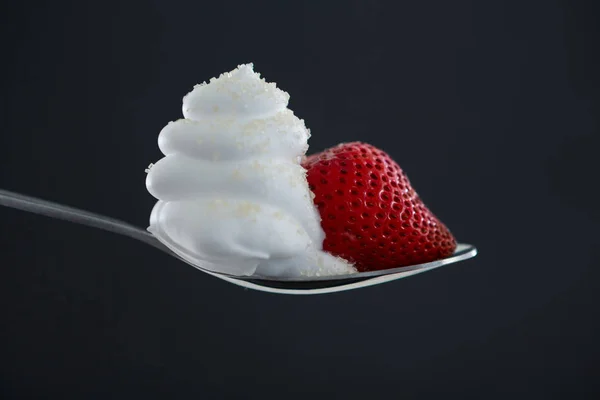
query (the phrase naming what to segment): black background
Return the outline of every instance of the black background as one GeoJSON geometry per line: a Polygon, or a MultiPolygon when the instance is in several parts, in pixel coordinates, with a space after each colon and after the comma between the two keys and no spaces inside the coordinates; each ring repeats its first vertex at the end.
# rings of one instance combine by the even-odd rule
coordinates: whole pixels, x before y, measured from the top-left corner
{"type": "Polygon", "coordinates": [[[452,395],[468,398],[588,399],[600,395],[600,330],[598,319],[600,274],[598,168],[599,74],[598,8],[593,2],[517,1],[200,1],[10,1],[1,5],[0,187],[112,216],[145,227],[154,201],[144,187],[144,168],[161,157],[155,140],[163,125],[181,116],[181,98],[197,83],[251,61],[259,73],[291,94],[290,106],[312,131],[311,152],[345,141],[364,140],[386,149],[400,163],[427,204],[453,231],[460,241],[477,244],[481,254],[474,260],[382,286],[332,295],[308,297],[280,296],[244,290],[205,275],[149,247],[126,238],[9,209],[0,209],[0,398],[259,398],[407,398],[424,399],[452,395]]]}

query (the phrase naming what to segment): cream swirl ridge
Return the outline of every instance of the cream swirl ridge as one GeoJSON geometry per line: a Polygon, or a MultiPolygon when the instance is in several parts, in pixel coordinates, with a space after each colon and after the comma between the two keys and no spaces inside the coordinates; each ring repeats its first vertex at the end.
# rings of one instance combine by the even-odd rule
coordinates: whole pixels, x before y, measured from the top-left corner
{"type": "Polygon", "coordinates": [[[149,230],[166,245],[190,263],[218,272],[239,275],[265,274],[272,275],[316,275],[354,272],[350,265],[321,252],[324,235],[300,159],[307,151],[310,134],[303,121],[287,108],[289,95],[255,73],[251,63],[213,79],[207,84],[197,85],[183,100],[184,119],[169,123],[159,134],[159,148],[165,156],[149,170],[146,182],[149,192],[159,200],[152,211],[149,230]]]}

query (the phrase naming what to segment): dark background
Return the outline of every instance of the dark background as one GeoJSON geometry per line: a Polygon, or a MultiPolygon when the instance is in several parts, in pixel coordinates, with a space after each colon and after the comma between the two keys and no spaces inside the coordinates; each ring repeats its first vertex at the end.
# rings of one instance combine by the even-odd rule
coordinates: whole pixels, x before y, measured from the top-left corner
{"type": "Polygon", "coordinates": [[[422,197],[463,242],[476,244],[481,252],[476,259],[390,284],[335,295],[304,297],[271,295],[242,289],[206,275],[141,243],[104,232],[7,209],[0,210],[0,398],[122,399],[129,398],[394,398],[427,399],[449,395],[464,398],[588,399],[600,395],[600,328],[598,320],[600,270],[598,177],[599,117],[598,7],[592,2],[520,1],[187,1],[2,1],[1,5],[0,187],[112,216],[145,227],[154,201],[144,187],[144,167],[160,158],[156,137],[163,125],[181,116],[181,98],[197,83],[251,61],[258,72],[291,94],[290,108],[312,128],[311,152],[345,141],[364,140],[386,149],[404,168],[422,197]]]}

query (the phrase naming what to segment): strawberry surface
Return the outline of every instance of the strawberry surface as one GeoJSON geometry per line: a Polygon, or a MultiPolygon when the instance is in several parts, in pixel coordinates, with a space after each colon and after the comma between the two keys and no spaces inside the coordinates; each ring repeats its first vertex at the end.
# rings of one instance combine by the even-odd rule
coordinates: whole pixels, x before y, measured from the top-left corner
{"type": "Polygon", "coordinates": [[[393,268],[429,262],[452,255],[456,247],[456,240],[448,229],[423,203],[398,164],[384,152],[371,145],[359,142],[342,144],[306,158],[302,165],[307,169],[308,184],[315,196],[314,200],[322,219],[321,223],[326,235],[323,245],[324,250],[354,263],[360,272],[393,268]]]}

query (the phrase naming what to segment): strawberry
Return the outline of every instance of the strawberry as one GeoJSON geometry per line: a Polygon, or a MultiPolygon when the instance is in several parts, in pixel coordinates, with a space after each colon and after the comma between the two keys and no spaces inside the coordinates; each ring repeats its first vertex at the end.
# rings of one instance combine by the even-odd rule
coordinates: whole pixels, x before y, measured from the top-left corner
{"type": "Polygon", "coordinates": [[[306,158],[302,164],[307,170],[308,183],[315,196],[314,200],[322,219],[321,225],[326,235],[323,245],[324,250],[354,263],[360,272],[386,269],[423,263],[447,257],[453,254],[456,247],[456,240],[448,229],[422,202],[399,165],[384,152],[371,145],[359,142],[342,144],[306,158]]]}

